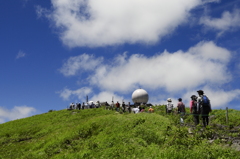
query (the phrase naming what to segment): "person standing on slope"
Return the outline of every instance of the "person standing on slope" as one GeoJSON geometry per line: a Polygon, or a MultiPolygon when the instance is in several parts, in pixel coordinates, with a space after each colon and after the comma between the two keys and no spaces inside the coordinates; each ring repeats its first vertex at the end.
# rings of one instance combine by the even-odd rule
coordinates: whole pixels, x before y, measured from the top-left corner
{"type": "Polygon", "coordinates": [[[128,102],[128,103],[128,107],[127,108],[129,113],[131,113],[131,109],[132,111],[131,106],[130,102],[128,102]]]}
{"type": "Polygon", "coordinates": [[[198,125],[199,123],[199,108],[197,104],[197,96],[193,95],[189,98],[191,98],[190,105],[190,112],[193,116],[193,118],[195,125],[198,125]]]}
{"type": "Polygon", "coordinates": [[[126,107],[125,102],[122,102],[122,108],[123,112],[126,112],[126,107]]]}
{"type": "Polygon", "coordinates": [[[110,108],[112,110],[114,110],[114,101],[112,101],[110,108]]]}
{"type": "Polygon", "coordinates": [[[204,96],[204,91],[200,90],[197,91],[199,96],[197,99],[197,101],[198,107],[200,108],[200,112],[202,119],[204,128],[205,127],[209,124],[209,114],[212,110],[211,108],[211,104],[209,99],[205,94],[204,96]]]}
{"type": "Polygon", "coordinates": [[[117,100],[116,107],[116,111],[120,112],[119,111],[120,109],[120,105],[118,101],[117,100]]]}
{"type": "Polygon", "coordinates": [[[171,98],[168,98],[167,101],[168,103],[164,106],[166,106],[166,114],[171,114],[173,110],[173,106],[171,98]]]}
{"type": "Polygon", "coordinates": [[[154,111],[154,110],[151,105],[150,108],[148,110],[149,113],[153,113],[154,111]]]}
{"type": "Polygon", "coordinates": [[[182,124],[183,122],[183,118],[185,114],[186,110],[185,109],[185,104],[183,103],[181,98],[179,98],[178,101],[177,108],[178,112],[180,115],[180,120],[182,124]]]}

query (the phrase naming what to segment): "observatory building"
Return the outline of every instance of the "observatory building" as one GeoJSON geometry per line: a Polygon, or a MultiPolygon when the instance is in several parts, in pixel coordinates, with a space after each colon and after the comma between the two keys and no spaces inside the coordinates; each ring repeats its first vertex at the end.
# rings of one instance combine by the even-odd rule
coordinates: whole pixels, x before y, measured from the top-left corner
{"type": "Polygon", "coordinates": [[[149,97],[147,92],[143,89],[139,89],[135,90],[132,94],[132,99],[133,103],[138,103],[138,104],[142,103],[146,104],[148,101],[149,97]]]}

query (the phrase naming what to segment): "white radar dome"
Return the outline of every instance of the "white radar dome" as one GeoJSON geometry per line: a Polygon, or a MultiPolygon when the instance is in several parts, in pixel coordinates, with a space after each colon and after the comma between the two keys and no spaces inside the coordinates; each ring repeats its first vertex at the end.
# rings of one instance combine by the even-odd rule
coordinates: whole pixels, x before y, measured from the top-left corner
{"type": "Polygon", "coordinates": [[[139,89],[135,90],[132,94],[132,101],[135,103],[147,103],[149,98],[148,93],[143,89],[139,89]]]}

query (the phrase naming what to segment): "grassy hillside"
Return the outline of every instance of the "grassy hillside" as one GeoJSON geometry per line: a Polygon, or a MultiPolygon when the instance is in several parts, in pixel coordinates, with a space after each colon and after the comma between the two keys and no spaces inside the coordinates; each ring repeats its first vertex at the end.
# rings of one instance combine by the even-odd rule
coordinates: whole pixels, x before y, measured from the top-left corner
{"type": "Polygon", "coordinates": [[[165,115],[164,108],[161,106],[157,108],[155,113],[124,114],[120,114],[113,111],[105,110],[101,108],[97,109],[80,110],[68,111],[69,110],[54,111],[18,120],[8,122],[0,125],[0,159],[14,159],[21,158],[25,159],[46,158],[105,158],[123,158],[127,159],[138,158],[146,159],[159,158],[169,158],[173,159],[182,158],[196,158],[200,159],[213,158],[239,158],[240,152],[233,149],[229,146],[231,142],[221,139],[223,135],[231,137],[239,137],[239,131],[231,132],[230,130],[240,125],[240,115],[239,111],[231,110],[230,120],[228,125],[225,124],[225,115],[223,110],[215,110],[211,113],[215,115],[211,121],[212,125],[203,130],[199,127],[192,129],[193,133],[189,134],[188,130],[189,126],[193,124],[191,115],[186,115],[185,120],[188,124],[184,126],[179,124],[179,117],[176,115],[165,115]],[[224,129],[219,128],[218,124],[224,126],[224,129]],[[210,139],[215,140],[209,143],[210,139]]]}

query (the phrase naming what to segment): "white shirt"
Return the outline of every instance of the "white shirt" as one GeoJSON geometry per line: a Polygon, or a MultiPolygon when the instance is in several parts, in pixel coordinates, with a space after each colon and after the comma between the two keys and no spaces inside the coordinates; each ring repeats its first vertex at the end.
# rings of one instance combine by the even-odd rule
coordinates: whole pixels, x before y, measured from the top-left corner
{"type": "Polygon", "coordinates": [[[167,110],[172,110],[173,109],[173,105],[172,102],[169,102],[165,105],[167,106],[167,110]]]}
{"type": "Polygon", "coordinates": [[[133,108],[132,111],[136,113],[135,114],[139,113],[139,108],[133,108]]]}

